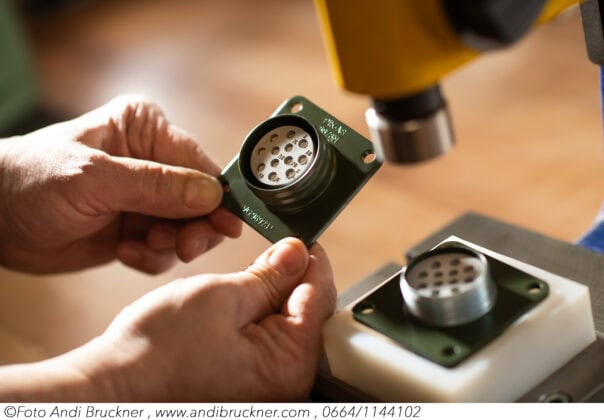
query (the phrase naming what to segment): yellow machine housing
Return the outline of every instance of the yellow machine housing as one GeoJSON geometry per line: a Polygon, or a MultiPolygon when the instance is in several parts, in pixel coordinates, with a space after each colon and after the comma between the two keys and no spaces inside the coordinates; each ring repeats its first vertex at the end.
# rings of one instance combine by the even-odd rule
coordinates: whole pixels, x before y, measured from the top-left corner
{"type": "MultiPolygon", "coordinates": [[[[435,84],[446,75],[478,55],[479,51],[467,48],[449,23],[439,0],[381,0],[377,1],[357,0],[314,0],[321,25],[324,39],[334,75],[339,85],[349,91],[379,98],[398,97],[415,93],[435,84]]],[[[545,22],[579,1],[575,0],[549,0],[537,22],[545,22]]]]}

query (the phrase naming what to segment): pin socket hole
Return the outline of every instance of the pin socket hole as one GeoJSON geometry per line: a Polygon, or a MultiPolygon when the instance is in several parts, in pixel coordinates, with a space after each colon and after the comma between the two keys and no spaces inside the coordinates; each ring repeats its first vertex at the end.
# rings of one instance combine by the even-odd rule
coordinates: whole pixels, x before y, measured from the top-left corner
{"type": "Polygon", "coordinates": [[[290,112],[295,113],[296,113],[300,112],[303,108],[303,104],[301,102],[297,101],[290,103],[290,112]]]}
{"type": "Polygon", "coordinates": [[[227,181],[223,181],[222,183],[222,187],[224,192],[229,192],[231,188],[229,183],[227,181]]]}
{"type": "Polygon", "coordinates": [[[364,152],[363,152],[361,156],[362,161],[366,164],[369,164],[375,161],[376,159],[376,155],[373,151],[369,150],[364,152]]]}
{"type": "Polygon", "coordinates": [[[446,345],[442,350],[442,354],[447,357],[452,357],[460,353],[461,350],[459,346],[453,345],[446,345]]]}

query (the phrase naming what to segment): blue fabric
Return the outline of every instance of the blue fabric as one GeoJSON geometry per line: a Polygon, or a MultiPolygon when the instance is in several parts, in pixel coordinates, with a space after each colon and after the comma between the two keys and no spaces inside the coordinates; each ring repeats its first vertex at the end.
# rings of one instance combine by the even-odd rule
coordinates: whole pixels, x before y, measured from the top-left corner
{"type": "MultiPolygon", "coordinates": [[[[604,203],[590,231],[577,242],[578,245],[599,253],[604,253],[604,203]]],[[[604,68],[600,67],[600,82],[602,114],[602,119],[604,122],[604,68]]]]}
{"type": "Polygon", "coordinates": [[[600,210],[594,224],[589,232],[577,242],[578,245],[599,253],[604,253],[604,205],[600,210]]]}

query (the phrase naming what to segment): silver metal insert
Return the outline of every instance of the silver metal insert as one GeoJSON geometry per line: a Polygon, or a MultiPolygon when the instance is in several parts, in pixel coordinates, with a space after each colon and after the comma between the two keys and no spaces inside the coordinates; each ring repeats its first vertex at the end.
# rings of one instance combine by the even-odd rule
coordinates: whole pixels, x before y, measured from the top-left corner
{"type": "Polygon", "coordinates": [[[285,114],[273,117],[261,123],[249,133],[242,146],[238,163],[241,173],[252,192],[262,200],[267,207],[285,213],[294,213],[298,212],[319,198],[330,185],[336,172],[336,158],[330,144],[316,132],[316,128],[303,117],[285,114]]]}
{"type": "Polygon", "coordinates": [[[284,186],[302,177],[310,164],[312,163],[315,152],[315,146],[309,134],[300,127],[288,125],[275,128],[261,137],[252,151],[250,159],[250,168],[255,178],[262,183],[269,186],[284,186]]]}
{"type": "Polygon", "coordinates": [[[447,247],[434,250],[421,255],[402,271],[400,281],[400,288],[407,308],[411,314],[427,323],[438,326],[454,326],[464,324],[475,320],[487,313],[494,305],[496,297],[496,287],[490,276],[486,258],[481,254],[462,248],[447,247]]]}
{"type": "Polygon", "coordinates": [[[425,118],[399,122],[390,120],[381,115],[372,108],[366,111],[366,121],[375,145],[378,160],[402,164],[419,162],[439,156],[447,152],[453,147],[455,140],[448,111],[446,107],[425,118]]]}

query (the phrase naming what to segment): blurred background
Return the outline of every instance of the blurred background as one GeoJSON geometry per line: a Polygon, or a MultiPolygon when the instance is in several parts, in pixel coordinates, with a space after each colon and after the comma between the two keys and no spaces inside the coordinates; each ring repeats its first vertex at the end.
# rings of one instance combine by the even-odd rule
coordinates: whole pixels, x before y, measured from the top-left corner
{"type": "MultiPolygon", "coordinates": [[[[123,93],[141,93],[160,103],[172,121],[189,130],[218,165],[225,166],[238,151],[242,139],[251,128],[268,117],[285,98],[301,93],[367,137],[364,115],[368,99],[339,91],[331,77],[311,0],[230,0],[216,1],[186,0],[22,1],[0,0],[0,76],[0,129],[4,136],[86,112],[123,93]]],[[[600,205],[604,190],[598,71],[587,59],[578,10],[574,9],[536,30],[512,48],[481,57],[444,81],[444,89],[452,113],[458,144],[451,154],[420,166],[397,167],[386,164],[320,239],[331,259],[340,292],[390,260],[402,263],[405,250],[464,212],[474,211],[566,241],[574,241],[588,229],[600,205]]],[[[38,277],[0,270],[0,363],[32,361],[61,353],[101,333],[121,308],[146,292],[174,278],[205,272],[238,271],[246,266],[270,244],[247,227],[239,240],[229,240],[199,259],[154,278],[115,264],[69,275],[38,277]]]]}

